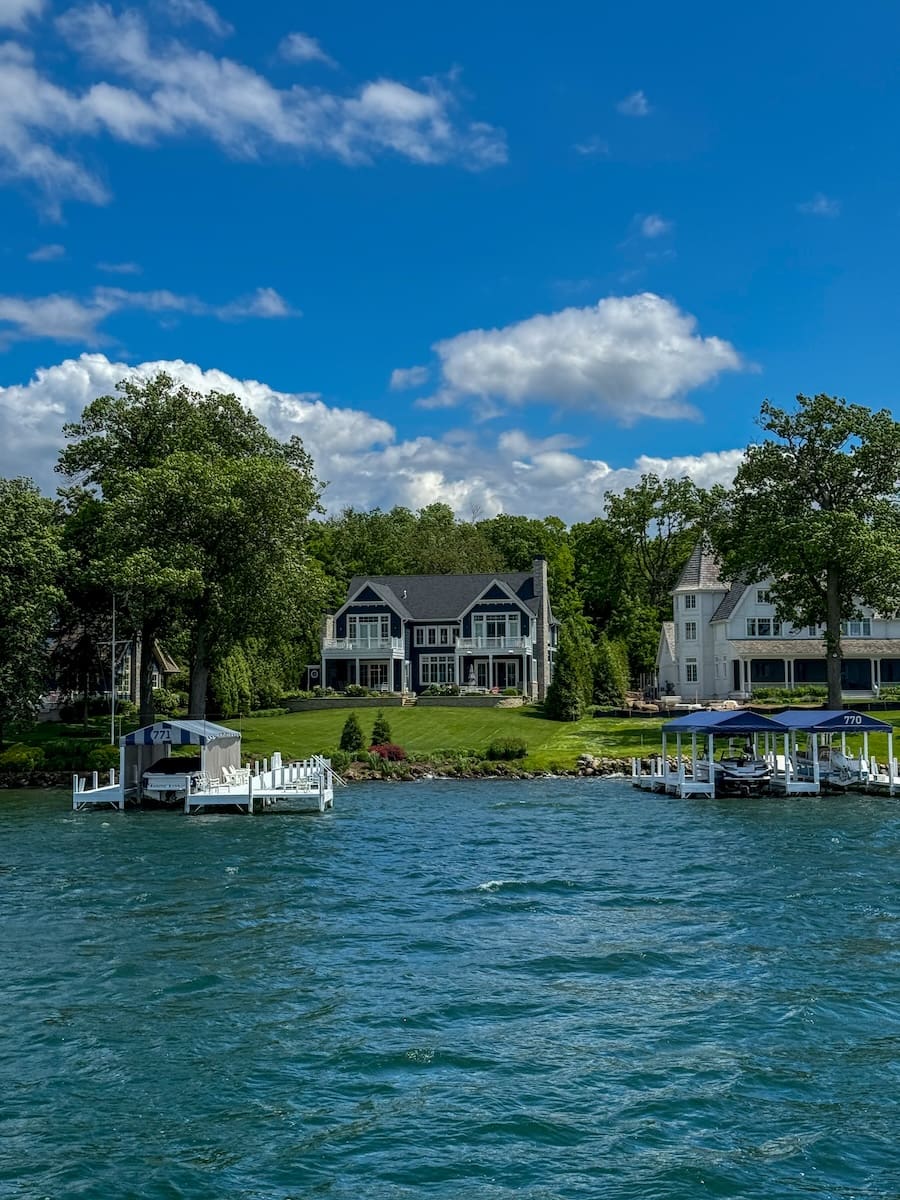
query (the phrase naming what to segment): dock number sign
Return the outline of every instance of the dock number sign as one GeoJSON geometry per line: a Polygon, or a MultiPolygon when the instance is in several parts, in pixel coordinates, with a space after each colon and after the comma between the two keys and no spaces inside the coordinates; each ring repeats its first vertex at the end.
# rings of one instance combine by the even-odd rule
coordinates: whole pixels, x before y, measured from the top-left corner
{"type": "Polygon", "coordinates": [[[154,729],[149,732],[152,744],[162,744],[171,742],[171,731],[167,729],[154,729]]]}
{"type": "Polygon", "coordinates": [[[863,724],[863,718],[861,714],[855,713],[848,713],[843,715],[843,723],[846,725],[853,725],[858,726],[863,724]]]}

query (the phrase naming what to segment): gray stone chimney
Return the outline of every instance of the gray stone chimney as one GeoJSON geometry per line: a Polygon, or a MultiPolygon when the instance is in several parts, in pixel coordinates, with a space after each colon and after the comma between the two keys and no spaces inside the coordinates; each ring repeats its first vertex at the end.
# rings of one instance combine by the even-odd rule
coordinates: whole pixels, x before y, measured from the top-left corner
{"type": "Polygon", "coordinates": [[[547,563],[545,557],[535,557],[533,565],[534,591],[537,602],[537,612],[535,620],[535,633],[534,656],[536,671],[536,699],[541,701],[545,698],[550,679],[550,629],[549,625],[550,613],[548,586],[547,563]]]}

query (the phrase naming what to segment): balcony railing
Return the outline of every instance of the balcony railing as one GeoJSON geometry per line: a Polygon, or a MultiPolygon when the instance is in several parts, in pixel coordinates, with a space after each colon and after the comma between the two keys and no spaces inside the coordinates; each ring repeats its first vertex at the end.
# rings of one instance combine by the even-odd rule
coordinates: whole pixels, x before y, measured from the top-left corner
{"type": "Polygon", "coordinates": [[[531,652],[533,648],[533,639],[525,636],[509,637],[497,637],[479,636],[481,637],[458,638],[456,642],[456,649],[458,653],[469,653],[479,651],[502,652],[531,652]]]}
{"type": "Polygon", "coordinates": [[[386,653],[403,655],[403,640],[399,638],[366,637],[362,638],[324,638],[323,647],[325,652],[332,651],[357,654],[386,653]]]}

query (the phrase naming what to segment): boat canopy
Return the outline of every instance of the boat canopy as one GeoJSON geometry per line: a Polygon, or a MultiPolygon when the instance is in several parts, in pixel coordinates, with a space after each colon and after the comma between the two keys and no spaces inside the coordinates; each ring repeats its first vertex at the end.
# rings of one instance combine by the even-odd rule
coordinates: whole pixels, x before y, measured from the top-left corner
{"type": "Polygon", "coordinates": [[[163,721],[141,728],[121,737],[119,742],[120,746],[151,745],[193,745],[206,746],[219,741],[240,739],[239,731],[210,722],[199,720],[176,720],[163,721]]]}
{"type": "Polygon", "coordinates": [[[836,732],[847,733],[880,731],[881,732],[893,732],[893,726],[889,723],[873,717],[868,714],[850,710],[788,710],[775,716],[774,721],[784,729],[808,732],[836,732]]]}
{"type": "Polygon", "coordinates": [[[739,735],[766,732],[777,733],[781,731],[776,721],[766,716],[745,710],[701,711],[683,715],[665,723],[662,727],[663,733],[703,733],[721,736],[739,735]]]}

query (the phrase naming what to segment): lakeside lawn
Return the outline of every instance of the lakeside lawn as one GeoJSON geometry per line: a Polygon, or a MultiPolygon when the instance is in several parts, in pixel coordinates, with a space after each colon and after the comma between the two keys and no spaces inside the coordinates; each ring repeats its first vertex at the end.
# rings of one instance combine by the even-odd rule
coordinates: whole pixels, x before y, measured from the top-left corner
{"type": "MultiPolygon", "coordinates": [[[[657,753],[661,746],[661,728],[665,718],[627,717],[623,718],[593,717],[570,723],[546,720],[535,706],[508,709],[418,708],[385,709],[394,741],[411,753],[428,754],[438,750],[463,749],[484,750],[494,738],[521,737],[529,747],[525,767],[541,770],[554,768],[571,769],[581,754],[625,759],[657,753]]],[[[244,753],[262,758],[277,749],[294,758],[337,748],[343,725],[351,709],[307,712],[224,722],[241,730],[244,753]]],[[[884,762],[887,752],[887,735],[872,735],[869,740],[870,752],[884,762]]],[[[356,709],[364,735],[369,736],[376,709],[356,709]]],[[[900,710],[877,713],[878,717],[900,728],[900,710]]],[[[854,753],[862,747],[861,736],[848,737],[848,745],[854,753]]]]}
{"type": "MultiPolygon", "coordinates": [[[[571,723],[547,720],[535,706],[512,708],[427,707],[385,708],[393,740],[412,754],[427,755],[446,750],[474,750],[482,752],[497,738],[523,738],[529,750],[524,766],[532,770],[573,769],[580,754],[626,759],[657,753],[661,747],[662,717],[592,717],[571,723]]],[[[337,749],[343,724],[350,712],[355,710],[366,739],[370,734],[377,710],[369,708],[317,710],[273,716],[247,717],[221,722],[241,731],[244,757],[262,759],[278,749],[285,758],[304,758],[313,753],[327,753],[337,749]]],[[[82,728],[44,722],[16,740],[38,745],[50,739],[83,736],[82,728]]],[[[872,735],[869,740],[870,752],[884,762],[887,755],[887,735],[872,735]]],[[[96,718],[90,722],[89,738],[104,742],[109,735],[109,724],[96,718]]],[[[900,730],[900,709],[876,714],[900,730]]],[[[858,752],[862,744],[861,735],[847,737],[851,752],[858,752]]],[[[900,741],[895,742],[895,754],[900,755],[900,741]]]]}

